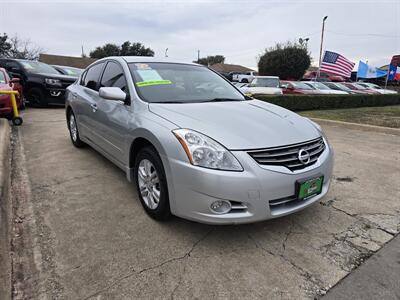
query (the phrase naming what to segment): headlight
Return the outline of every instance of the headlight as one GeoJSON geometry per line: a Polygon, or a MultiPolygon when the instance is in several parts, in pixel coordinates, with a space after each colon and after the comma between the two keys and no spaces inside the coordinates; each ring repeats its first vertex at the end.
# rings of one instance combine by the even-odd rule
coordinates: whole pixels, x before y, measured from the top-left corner
{"type": "Polygon", "coordinates": [[[46,84],[54,86],[62,86],[61,81],[57,79],[46,78],[45,81],[46,84]]]}
{"type": "Polygon", "coordinates": [[[190,161],[193,165],[207,168],[231,171],[242,171],[243,169],[237,159],[223,146],[209,137],[195,131],[187,129],[178,129],[172,131],[183,147],[190,161]]]}

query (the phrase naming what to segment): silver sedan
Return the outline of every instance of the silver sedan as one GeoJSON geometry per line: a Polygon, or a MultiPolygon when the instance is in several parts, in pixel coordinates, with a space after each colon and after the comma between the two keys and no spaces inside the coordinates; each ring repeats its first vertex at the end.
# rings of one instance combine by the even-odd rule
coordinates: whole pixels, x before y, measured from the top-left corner
{"type": "Polygon", "coordinates": [[[76,147],[91,146],[118,166],[126,173],[127,179],[136,185],[142,206],[150,216],[158,220],[164,220],[173,215],[200,222],[214,224],[230,224],[254,222],[283,216],[300,210],[320,200],[328,192],[333,166],[333,151],[321,128],[311,121],[281,107],[247,97],[222,77],[206,67],[191,63],[185,63],[147,57],[109,57],[95,62],[86,69],[77,81],[67,89],[66,116],[72,142],[76,147]]]}

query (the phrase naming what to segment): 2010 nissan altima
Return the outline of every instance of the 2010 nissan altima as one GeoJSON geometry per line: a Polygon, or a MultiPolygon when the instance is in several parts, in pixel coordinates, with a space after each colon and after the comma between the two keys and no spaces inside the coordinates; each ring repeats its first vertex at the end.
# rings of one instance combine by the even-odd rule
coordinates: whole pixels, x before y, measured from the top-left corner
{"type": "Polygon", "coordinates": [[[77,148],[88,144],[125,171],[128,179],[135,183],[141,203],[148,214],[159,221],[174,215],[199,222],[215,224],[233,224],[254,222],[282,216],[298,211],[320,200],[328,192],[333,166],[333,151],[320,127],[308,119],[275,105],[246,97],[220,75],[203,66],[147,57],[109,57],[95,62],[84,71],[76,83],[68,87],[66,106],[66,116],[72,142],[77,148]]]}

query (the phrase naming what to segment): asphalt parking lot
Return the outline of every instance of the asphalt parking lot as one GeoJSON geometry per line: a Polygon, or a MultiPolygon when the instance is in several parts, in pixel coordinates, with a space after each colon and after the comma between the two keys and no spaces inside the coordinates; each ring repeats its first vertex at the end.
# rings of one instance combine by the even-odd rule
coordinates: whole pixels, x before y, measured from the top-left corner
{"type": "Polygon", "coordinates": [[[149,218],[142,208],[133,185],[128,183],[123,172],[90,148],[75,149],[69,141],[63,108],[27,109],[24,114],[24,125],[14,131],[13,184],[15,208],[19,233],[14,239],[18,255],[24,263],[15,264],[15,298],[26,296],[68,299],[200,298],[248,298],[307,299],[322,295],[399,232],[400,228],[400,139],[392,135],[331,126],[324,127],[335,150],[336,158],[333,184],[328,195],[321,203],[288,217],[255,224],[235,226],[214,226],[199,224],[176,218],[166,223],[159,223],[149,218]]]}

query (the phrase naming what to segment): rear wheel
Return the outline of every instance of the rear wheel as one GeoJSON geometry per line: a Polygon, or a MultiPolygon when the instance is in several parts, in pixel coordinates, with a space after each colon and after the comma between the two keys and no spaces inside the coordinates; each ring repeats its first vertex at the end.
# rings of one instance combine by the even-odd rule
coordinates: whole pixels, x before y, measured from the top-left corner
{"type": "Polygon", "coordinates": [[[76,120],[74,113],[71,110],[68,115],[68,128],[70,133],[70,137],[72,142],[75,147],[80,148],[84,147],[85,145],[85,143],[80,140],[80,138],[76,120]]]}
{"type": "Polygon", "coordinates": [[[48,105],[43,92],[40,88],[31,88],[27,93],[27,98],[28,100],[30,105],[36,107],[47,107],[48,105]]]}
{"type": "Polygon", "coordinates": [[[248,83],[248,79],[243,79],[242,78],[241,83],[248,83]]]}
{"type": "Polygon", "coordinates": [[[171,216],[166,178],[162,162],[158,154],[153,147],[146,147],[141,149],[136,158],[134,172],[135,170],[135,180],[140,200],[144,208],[148,215],[157,220],[168,220],[171,216]]]}

